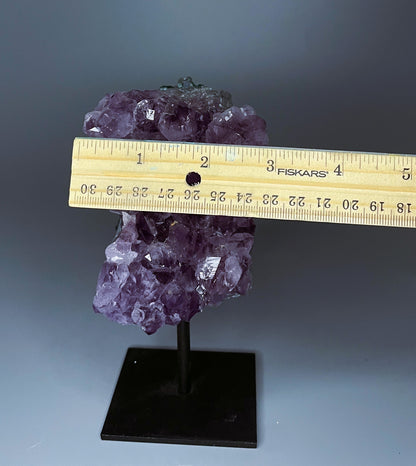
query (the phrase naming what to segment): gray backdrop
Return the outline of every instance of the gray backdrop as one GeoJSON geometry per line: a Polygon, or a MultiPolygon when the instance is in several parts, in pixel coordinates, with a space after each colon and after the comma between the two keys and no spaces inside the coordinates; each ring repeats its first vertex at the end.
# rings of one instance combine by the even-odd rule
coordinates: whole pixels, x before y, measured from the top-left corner
{"type": "Polygon", "coordinates": [[[416,117],[415,2],[401,0],[233,0],[107,1],[3,0],[0,15],[1,47],[1,205],[2,209],[0,298],[1,302],[0,349],[0,463],[6,465],[161,465],[165,466],[280,465],[285,466],[416,465],[416,380],[415,349],[416,232],[409,229],[387,228],[279,221],[259,221],[253,256],[254,288],[249,296],[229,301],[192,319],[191,327],[193,348],[256,351],[258,364],[258,449],[252,450],[100,441],[99,434],[127,346],[174,347],[176,328],[167,326],[150,337],[137,328],[115,324],[92,312],[91,304],[105,249],[114,232],[115,217],[110,212],[68,208],[67,203],[73,137],[80,136],[83,117],[106,92],[173,84],[181,75],[191,75],[198,82],[231,91],[236,104],[250,104],[268,121],[271,145],[407,153],[416,153],[415,126],[416,117]]]}

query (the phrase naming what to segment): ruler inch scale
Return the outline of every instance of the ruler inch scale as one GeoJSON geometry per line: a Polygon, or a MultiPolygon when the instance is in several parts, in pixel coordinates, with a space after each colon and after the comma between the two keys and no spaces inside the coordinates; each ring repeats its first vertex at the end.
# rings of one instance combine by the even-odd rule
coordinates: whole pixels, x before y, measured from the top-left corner
{"type": "Polygon", "coordinates": [[[69,205],[73,207],[136,211],[170,212],[209,215],[224,215],[275,219],[416,228],[416,171],[415,156],[408,154],[397,154],[358,152],[263,146],[243,146],[182,142],[89,138],[75,138],[73,146],[72,167],[69,197],[69,205]]]}

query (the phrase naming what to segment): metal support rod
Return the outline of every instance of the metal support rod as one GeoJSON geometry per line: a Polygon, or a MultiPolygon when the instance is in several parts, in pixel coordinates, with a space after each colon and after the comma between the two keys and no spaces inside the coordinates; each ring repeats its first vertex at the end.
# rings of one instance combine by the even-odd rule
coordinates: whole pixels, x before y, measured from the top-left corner
{"type": "Polygon", "coordinates": [[[189,322],[181,321],[177,326],[177,344],[178,366],[178,392],[181,394],[188,394],[190,391],[190,329],[189,322]]]}

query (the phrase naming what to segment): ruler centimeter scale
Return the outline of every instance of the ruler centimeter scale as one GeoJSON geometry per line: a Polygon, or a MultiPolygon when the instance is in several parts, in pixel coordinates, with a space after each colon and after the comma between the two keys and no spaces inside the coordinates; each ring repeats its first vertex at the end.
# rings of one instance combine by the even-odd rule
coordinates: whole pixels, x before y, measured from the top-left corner
{"type": "Polygon", "coordinates": [[[415,156],[408,155],[284,148],[265,146],[242,146],[178,142],[85,138],[74,138],[69,206],[121,210],[167,212],[254,217],[261,218],[416,228],[416,177],[415,156]]]}

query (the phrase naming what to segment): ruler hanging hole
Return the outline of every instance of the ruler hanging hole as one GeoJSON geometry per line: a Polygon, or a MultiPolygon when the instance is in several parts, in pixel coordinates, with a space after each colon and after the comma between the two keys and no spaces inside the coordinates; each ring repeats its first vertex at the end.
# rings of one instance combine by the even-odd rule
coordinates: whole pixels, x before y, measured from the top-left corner
{"type": "Polygon", "coordinates": [[[189,172],[186,176],[186,183],[190,186],[194,186],[200,183],[201,181],[201,176],[196,172],[189,172]]]}

